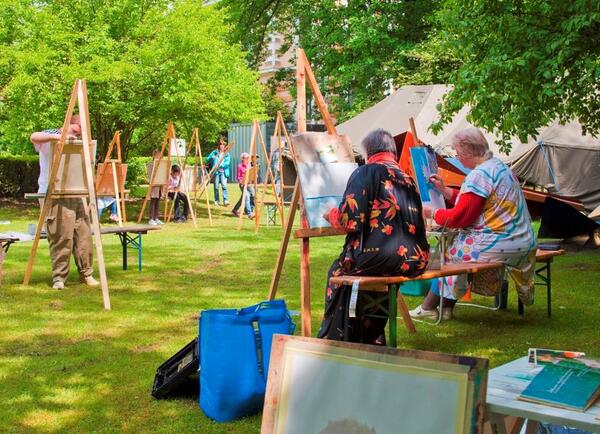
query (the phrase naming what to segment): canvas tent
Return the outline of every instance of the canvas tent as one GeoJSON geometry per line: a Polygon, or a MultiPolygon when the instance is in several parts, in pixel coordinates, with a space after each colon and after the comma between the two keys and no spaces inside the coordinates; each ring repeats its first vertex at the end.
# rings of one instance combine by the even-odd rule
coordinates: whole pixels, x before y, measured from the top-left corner
{"type": "MultiPolygon", "coordinates": [[[[409,130],[409,118],[414,117],[416,129],[420,140],[438,150],[442,149],[451,144],[452,137],[456,132],[473,125],[467,121],[468,107],[463,108],[437,135],[429,131],[429,126],[439,118],[437,108],[443,97],[452,87],[445,85],[411,85],[402,87],[378,103],[354,117],[337,126],[338,132],[349,136],[353,146],[358,149],[363,138],[371,131],[377,128],[382,128],[388,131],[395,137],[404,133],[409,130]]],[[[482,129],[494,154],[501,158],[506,159],[507,155],[500,152],[495,143],[498,137],[482,129]]],[[[518,143],[515,139],[510,156],[515,154],[518,143]]]]}
{"type": "Polygon", "coordinates": [[[582,202],[587,211],[591,211],[600,206],[600,138],[595,138],[589,135],[584,135],[579,122],[570,122],[564,126],[556,122],[542,130],[536,140],[516,147],[515,153],[507,162],[518,177],[528,183],[545,187],[550,186],[559,195],[582,202]]]}

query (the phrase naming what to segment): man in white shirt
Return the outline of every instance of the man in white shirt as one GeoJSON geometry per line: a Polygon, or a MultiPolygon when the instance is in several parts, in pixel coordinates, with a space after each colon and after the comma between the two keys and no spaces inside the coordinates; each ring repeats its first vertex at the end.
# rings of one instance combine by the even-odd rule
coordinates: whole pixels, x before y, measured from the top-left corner
{"type": "MultiPolygon", "coordinates": [[[[47,193],[49,175],[51,166],[51,143],[60,139],[62,131],[62,127],[58,129],[49,129],[38,132],[34,132],[30,137],[30,140],[39,154],[39,160],[40,172],[38,180],[38,193],[43,194],[47,193]]],[[[79,115],[73,115],[70,123],[69,130],[67,133],[67,138],[75,138],[81,134],[80,118],[79,115]]]]}
{"type": "MultiPolygon", "coordinates": [[[[92,264],[93,260],[92,251],[92,234],[88,209],[82,198],[58,198],[52,200],[51,206],[45,218],[52,266],[53,288],[59,290],[64,289],[70,268],[70,258],[73,254],[81,281],[89,286],[95,286],[99,284],[92,276],[92,264]]],[[[52,129],[33,133],[29,138],[40,155],[40,176],[38,180],[38,193],[46,194],[49,182],[49,174],[51,166],[52,143],[60,139],[62,129],[52,129]]],[[[68,139],[76,139],[81,133],[80,119],[78,115],[73,115],[67,134],[68,139]]],[[[43,207],[43,201],[39,204],[43,207]]]]}

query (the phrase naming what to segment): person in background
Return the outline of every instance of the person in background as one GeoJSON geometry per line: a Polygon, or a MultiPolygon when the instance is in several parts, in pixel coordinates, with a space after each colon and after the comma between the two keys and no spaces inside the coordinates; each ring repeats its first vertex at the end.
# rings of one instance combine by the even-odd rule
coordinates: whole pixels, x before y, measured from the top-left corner
{"type": "MultiPolygon", "coordinates": [[[[92,236],[90,221],[89,209],[82,198],[58,198],[52,200],[50,208],[45,218],[52,269],[53,289],[63,290],[70,270],[70,257],[73,255],[79,274],[80,281],[89,286],[96,286],[100,284],[92,275],[93,271],[92,236]]],[[[56,130],[46,130],[33,133],[29,138],[40,154],[40,176],[38,180],[38,193],[47,193],[49,179],[50,159],[52,142],[59,140],[61,136],[61,129],[56,130]]],[[[80,120],[78,115],[73,115],[67,134],[67,139],[76,139],[81,133],[80,120]]]]}
{"type": "MultiPolygon", "coordinates": [[[[452,209],[434,209],[423,207],[424,218],[433,218],[440,226],[459,229],[458,233],[446,252],[449,262],[479,262],[502,261],[515,282],[520,300],[527,305],[533,303],[534,273],[536,240],[526,202],[518,181],[510,169],[500,160],[494,157],[483,134],[476,128],[468,128],[454,135],[453,144],[458,159],[467,169],[472,169],[465,179],[459,191],[446,187],[438,175],[431,176],[430,181],[442,194],[446,200],[454,204],[452,209]]],[[[442,319],[452,319],[455,302],[467,291],[467,275],[437,278],[421,305],[409,312],[413,318],[437,318],[439,302],[442,296],[442,319]]],[[[504,269],[479,272],[473,276],[472,291],[485,295],[497,295],[504,279],[504,269]]]]}
{"type": "Polygon", "coordinates": [[[187,196],[186,194],[179,191],[181,178],[181,169],[177,164],[171,166],[171,170],[168,186],[168,195],[169,199],[174,200],[175,216],[175,222],[180,223],[186,223],[189,212],[189,206],[187,196]]]}
{"type": "Polygon", "coordinates": [[[254,190],[249,181],[246,191],[246,194],[244,195],[244,186],[245,176],[250,167],[250,155],[245,152],[240,155],[241,163],[237,167],[237,179],[240,190],[242,194],[232,210],[232,214],[237,217],[240,217],[239,210],[242,200],[242,195],[244,197],[245,207],[244,212],[250,219],[254,218],[254,210],[252,198],[254,195],[254,190]]]}
{"type": "MultiPolygon", "coordinates": [[[[332,265],[327,276],[324,317],[318,334],[319,338],[385,345],[384,329],[387,321],[387,314],[380,307],[366,308],[364,296],[359,295],[354,316],[350,308],[352,288],[348,286],[338,286],[330,284],[330,277],[344,275],[389,276],[393,275],[418,276],[425,271],[429,258],[429,246],[427,241],[421,201],[413,180],[399,169],[396,146],[393,137],[386,131],[379,129],[369,133],[361,143],[368,163],[357,168],[349,178],[342,201],[338,208],[333,208],[324,216],[334,227],[344,229],[347,234],[342,252],[332,265]]],[[[377,294],[372,291],[359,291],[372,297],[377,294]]]]}
{"type": "MultiPolygon", "coordinates": [[[[159,219],[160,209],[160,200],[162,196],[162,186],[153,186],[150,194],[149,215],[149,220],[148,224],[154,226],[161,225],[165,224],[159,219]]],[[[153,162],[149,164],[147,169],[148,171],[149,177],[151,177],[152,172],[157,160],[161,157],[161,152],[156,148],[153,152],[153,162]]]]}
{"type": "MultiPolygon", "coordinates": [[[[97,197],[97,206],[99,219],[101,219],[104,209],[110,207],[109,221],[114,222],[118,222],[117,202],[116,197],[97,197]]],[[[96,151],[94,165],[96,176],[98,173],[98,166],[101,161],[102,157],[100,153],[96,151]]],[[[96,191],[97,196],[99,191],[96,191]]]]}
{"type": "Polygon", "coordinates": [[[274,149],[271,158],[271,170],[273,175],[276,191],[276,195],[280,197],[281,189],[281,175],[280,158],[281,158],[279,149],[278,147],[274,149]]]}
{"type": "Polygon", "coordinates": [[[207,164],[211,169],[216,167],[222,157],[222,160],[215,171],[214,178],[214,195],[215,205],[219,205],[220,200],[219,195],[219,186],[221,186],[223,199],[223,206],[228,206],[229,204],[227,185],[228,179],[231,176],[230,171],[230,164],[231,158],[229,153],[225,152],[226,146],[223,140],[221,140],[218,145],[217,149],[213,150],[207,157],[207,164]]]}

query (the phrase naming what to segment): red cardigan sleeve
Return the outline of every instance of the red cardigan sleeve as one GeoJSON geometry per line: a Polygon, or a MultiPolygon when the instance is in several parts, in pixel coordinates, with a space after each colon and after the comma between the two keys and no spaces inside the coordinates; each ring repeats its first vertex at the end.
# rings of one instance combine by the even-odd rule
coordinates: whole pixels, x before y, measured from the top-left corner
{"type": "Polygon", "coordinates": [[[452,194],[451,198],[449,202],[450,202],[454,205],[456,204],[456,200],[458,196],[460,190],[452,188],[452,194]]]}
{"type": "Polygon", "coordinates": [[[438,225],[450,228],[463,228],[471,226],[480,215],[482,214],[486,199],[471,192],[468,192],[461,195],[454,208],[445,210],[441,209],[436,210],[434,217],[434,219],[438,225]]]}

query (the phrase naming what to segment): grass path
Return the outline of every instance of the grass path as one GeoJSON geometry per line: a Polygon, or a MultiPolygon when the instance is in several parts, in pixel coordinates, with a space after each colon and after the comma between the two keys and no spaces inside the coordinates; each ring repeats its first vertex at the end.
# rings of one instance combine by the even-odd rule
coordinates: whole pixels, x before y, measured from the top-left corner
{"type": "MultiPolygon", "coordinates": [[[[113,311],[103,311],[100,290],[86,288],[79,284],[73,268],[66,290],[52,291],[47,243],[42,240],[30,286],[23,286],[21,282],[31,243],[19,243],[12,246],[4,265],[4,282],[0,294],[0,432],[54,432],[259,433],[260,415],[224,425],[208,420],[199,409],[196,401],[188,398],[156,401],[150,395],[155,368],[197,335],[199,311],[209,308],[247,306],[266,298],[281,235],[281,227],[263,227],[257,235],[247,219],[241,232],[236,230],[236,221],[221,207],[216,213],[215,225],[209,228],[205,212],[200,212],[198,230],[190,224],[168,224],[161,232],[148,234],[144,239],[144,270],[139,274],[134,266],[127,271],[121,269],[120,245],[116,236],[103,236],[113,311]]],[[[488,357],[493,367],[523,355],[530,346],[580,350],[600,358],[600,250],[573,253],[557,259],[553,269],[554,317],[546,319],[544,292],[539,292],[536,303],[522,318],[517,315],[515,291],[511,288],[508,311],[495,312],[459,307],[456,320],[437,327],[418,324],[418,334],[409,336],[399,327],[399,347],[488,357]]],[[[323,287],[327,269],[339,251],[343,240],[336,237],[315,239],[311,244],[311,276],[313,292],[313,330],[317,330],[322,309],[323,287]]],[[[299,243],[292,239],[278,295],[286,300],[290,309],[299,309],[299,243]]],[[[2,201],[0,205],[0,220],[11,220],[10,225],[0,225],[0,230],[26,231],[27,224],[36,221],[36,210],[32,205],[2,201]]],[[[421,300],[412,296],[408,301],[412,308],[421,300]]],[[[133,207],[127,215],[136,216],[133,207]]]]}

